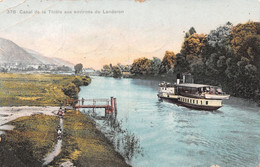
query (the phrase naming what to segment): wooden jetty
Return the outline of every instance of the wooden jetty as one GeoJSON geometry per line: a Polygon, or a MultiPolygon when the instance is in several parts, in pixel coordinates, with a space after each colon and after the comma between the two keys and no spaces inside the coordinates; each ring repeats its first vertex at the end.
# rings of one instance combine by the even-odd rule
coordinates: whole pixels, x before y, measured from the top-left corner
{"type": "Polygon", "coordinates": [[[83,98],[78,100],[70,99],[65,99],[64,101],[64,105],[70,105],[75,104],[74,107],[75,108],[79,110],[81,109],[79,108],[92,108],[94,113],[96,108],[104,108],[105,110],[105,114],[108,114],[113,113],[117,114],[117,107],[116,98],[112,97],[109,99],[87,99],[83,98]]]}

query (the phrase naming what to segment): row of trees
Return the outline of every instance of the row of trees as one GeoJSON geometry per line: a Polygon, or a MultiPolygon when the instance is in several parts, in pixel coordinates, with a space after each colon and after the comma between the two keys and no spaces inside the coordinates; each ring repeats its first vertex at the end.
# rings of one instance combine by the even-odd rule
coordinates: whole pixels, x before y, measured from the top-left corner
{"type": "Polygon", "coordinates": [[[171,51],[166,51],[164,58],[162,60],[154,56],[152,60],[144,57],[134,60],[133,65],[126,65],[126,66],[119,64],[115,66],[112,66],[112,64],[108,65],[104,65],[101,71],[102,75],[107,76],[112,76],[117,78],[122,76],[124,72],[128,72],[134,75],[152,75],[157,76],[158,74],[169,73],[169,71],[173,71],[175,64],[176,59],[176,55],[171,51]]]}
{"type": "MultiPolygon", "coordinates": [[[[174,73],[179,73],[190,72],[193,76],[196,83],[200,83],[218,85],[224,88],[224,90],[236,96],[248,98],[252,98],[260,100],[260,23],[251,21],[244,24],[239,24],[234,26],[229,22],[222,26],[220,26],[208,34],[198,34],[193,27],[186,33],[184,39],[180,53],[175,54],[173,51],[166,51],[162,60],[158,58],[149,59],[144,57],[135,60],[128,70],[134,75],[168,75],[174,73]]],[[[102,70],[111,73],[112,70],[116,73],[121,70],[120,66],[113,66],[111,67],[106,65],[102,70]]]]}
{"type": "Polygon", "coordinates": [[[109,65],[103,65],[103,68],[101,70],[101,75],[106,76],[115,77],[113,78],[118,78],[122,77],[124,72],[129,72],[130,70],[130,65],[124,65],[118,64],[114,66],[111,64],[109,65]]]}
{"type": "Polygon", "coordinates": [[[165,54],[164,58],[161,60],[159,58],[155,57],[151,60],[145,57],[134,60],[134,61],[131,67],[130,72],[135,75],[156,75],[160,74],[169,73],[171,70],[173,73],[173,70],[176,64],[176,55],[171,51],[166,51],[165,54]]]}
{"type": "MultiPolygon", "coordinates": [[[[260,85],[260,23],[253,22],[249,22],[245,24],[239,24],[234,26],[229,22],[223,26],[218,27],[216,30],[212,30],[208,35],[194,33],[186,38],[185,39],[180,54],[184,58],[182,58],[187,65],[185,68],[179,68],[184,71],[190,71],[193,75],[196,82],[212,84],[221,86],[233,95],[241,97],[259,99],[260,97],[259,93],[260,85]]],[[[175,66],[179,66],[178,62],[175,66]]]]}

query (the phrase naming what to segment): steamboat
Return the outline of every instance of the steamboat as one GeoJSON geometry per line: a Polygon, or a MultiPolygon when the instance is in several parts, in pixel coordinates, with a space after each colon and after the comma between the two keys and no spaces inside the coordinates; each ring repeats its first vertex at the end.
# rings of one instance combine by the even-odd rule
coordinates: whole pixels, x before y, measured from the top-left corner
{"type": "Polygon", "coordinates": [[[165,99],[176,102],[181,105],[192,108],[196,109],[209,110],[216,110],[222,107],[222,100],[225,99],[229,99],[229,95],[222,91],[223,90],[219,87],[208,85],[201,84],[187,83],[180,83],[177,79],[177,83],[174,83],[176,84],[164,82],[159,84],[158,95],[159,98],[165,99]]]}

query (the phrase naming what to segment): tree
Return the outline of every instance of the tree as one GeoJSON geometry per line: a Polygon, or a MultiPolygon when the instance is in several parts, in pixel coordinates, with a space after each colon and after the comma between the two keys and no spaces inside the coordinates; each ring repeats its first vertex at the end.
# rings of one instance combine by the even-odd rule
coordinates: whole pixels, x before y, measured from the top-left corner
{"type": "Polygon", "coordinates": [[[62,89],[65,95],[66,95],[71,98],[76,99],[77,97],[77,95],[79,91],[79,89],[75,84],[71,83],[70,84],[63,88],[62,89]]]}
{"type": "Polygon", "coordinates": [[[113,71],[112,69],[113,73],[113,77],[115,78],[119,78],[122,77],[122,72],[119,66],[113,66],[113,71]]]}
{"type": "Polygon", "coordinates": [[[226,23],[224,26],[220,26],[215,30],[211,30],[207,37],[208,44],[212,47],[215,47],[224,48],[228,46],[230,46],[230,37],[232,24],[230,22],[226,23]]]}
{"type": "Polygon", "coordinates": [[[176,54],[175,56],[174,52],[170,51],[166,51],[161,64],[160,72],[163,73],[168,73],[170,70],[173,71],[176,61],[176,54]]]}
{"type": "Polygon", "coordinates": [[[188,62],[189,63],[193,62],[194,60],[199,58],[199,56],[201,53],[206,44],[207,41],[206,36],[205,34],[195,34],[197,33],[193,34],[184,40],[184,42],[182,46],[181,53],[181,54],[185,55],[186,59],[188,62]]]}
{"type": "Polygon", "coordinates": [[[121,70],[123,72],[130,72],[131,67],[129,66],[131,65],[123,65],[119,63],[117,65],[121,70]]]}
{"type": "Polygon", "coordinates": [[[134,74],[142,74],[140,75],[146,74],[150,74],[151,67],[151,63],[152,61],[144,57],[143,58],[135,59],[130,70],[131,73],[134,74]]]}
{"type": "MultiPolygon", "coordinates": [[[[232,50],[230,38],[231,38],[231,32],[232,24],[228,22],[224,25],[217,28],[215,30],[211,30],[209,34],[207,35],[207,39],[205,45],[201,51],[200,56],[202,59],[202,63],[199,64],[202,65],[204,69],[203,74],[198,74],[197,72],[197,75],[202,75],[209,80],[214,81],[214,83],[208,83],[217,85],[223,83],[223,80],[226,80],[226,76],[225,72],[227,68],[227,64],[226,62],[228,58],[233,58],[234,56],[233,50],[232,50]]],[[[193,71],[199,68],[193,68],[197,66],[193,66],[192,71],[195,72],[193,71]]]]}
{"type": "Polygon", "coordinates": [[[151,73],[155,75],[158,75],[160,71],[161,61],[159,58],[155,57],[153,57],[153,59],[151,63],[151,73]]]}
{"type": "Polygon", "coordinates": [[[78,74],[82,72],[83,66],[80,62],[78,65],[77,63],[74,67],[75,71],[75,74],[78,74]]]}
{"type": "Polygon", "coordinates": [[[112,74],[112,70],[109,65],[103,65],[103,68],[101,69],[102,75],[107,76],[108,76],[112,74]]]}
{"type": "Polygon", "coordinates": [[[232,46],[234,50],[235,54],[237,54],[239,56],[243,56],[244,52],[243,52],[240,50],[241,48],[245,43],[245,41],[246,37],[250,36],[254,36],[259,35],[258,32],[258,25],[256,25],[260,23],[250,22],[245,23],[247,24],[239,24],[235,26],[232,28],[231,33],[232,41],[231,39],[232,46]]]}
{"type": "MultiPolygon", "coordinates": [[[[260,84],[259,80],[260,74],[260,23],[258,22],[248,22],[244,24],[239,24],[233,27],[231,31],[231,44],[234,51],[240,77],[244,77],[242,78],[248,77],[247,80],[253,83],[253,82],[258,81],[258,89],[260,88],[260,84]],[[256,71],[254,70],[256,67],[256,71]]],[[[251,88],[257,90],[257,86],[255,85],[251,88]]],[[[240,82],[247,82],[244,80],[240,82]]]]}
{"type": "Polygon", "coordinates": [[[249,98],[253,98],[260,101],[260,23],[256,22],[250,22],[243,24],[239,24],[235,26],[228,22],[228,23],[213,30],[207,35],[203,34],[199,35],[195,33],[186,37],[182,46],[181,53],[176,55],[176,64],[173,71],[177,72],[190,71],[194,77],[196,83],[200,83],[216,85],[220,85],[225,90],[235,96],[249,98]]]}
{"type": "Polygon", "coordinates": [[[180,53],[179,53],[177,54],[176,55],[176,64],[174,68],[174,72],[179,73],[183,73],[189,71],[189,65],[187,61],[186,60],[185,56],[180,53]]]}
{"type": "Polygon", "coordinates": [[[232,47],[238,59],[244,59],[250,63],[251,63],[260,68],[260,23],[258,22],[248,22],[244,24],[239,24],[233,27],[231,33],[232,40],[231,41],[232,47]]]}
{"type": "Polygon", "coordinates": [[[192,26],[186,34],[185,32],[185,38],[187,38],[193,34],[197,33],[196,32],[195,28],[193,27],[192,26]]]}

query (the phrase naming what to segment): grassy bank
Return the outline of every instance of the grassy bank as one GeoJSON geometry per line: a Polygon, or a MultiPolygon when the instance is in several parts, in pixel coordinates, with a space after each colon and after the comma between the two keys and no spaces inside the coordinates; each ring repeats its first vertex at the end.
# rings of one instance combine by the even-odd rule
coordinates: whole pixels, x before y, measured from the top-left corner
{"type": "Polygon", "coordinates": [[[35,115],[31,116],[21,117],[10,123],[16,127],[12,130],[7,132],[5,135],[1,136],[2,140],[0,143],[0,161],[2,166],[42,166],[42,160],[45,156],[47,154],[51,152],[56,141],[56,127],[58,126],[59,122],[58,118],[53,116],[41,115],[35,115]]]}
{"type": "MultiPolygon", "coordinates": [[[[52,74],[6,74],[0,73],[0,106],[59,106],[63,99],[70,98],[76,99],[79,91],[79,86],[87,85],[91,82],[90,78],[82,76],[56,75],[52,74]]],[[[59,119],[55,116],[45,115],[35,115],[31,116],[21,117],[9,123],[15,126],[15,129],[8,131],[3,135],[1,136],[2,140],[0,143],[0,158],[1,166],[42,166],[43,160],[53,149],[57,141],[57,134],[56,129],[59,123],[59,119]]],[[[90,120],[87,116],[75,111],[69,111],[65,114],[64,121],[64,134],[62,144],[62,151],[54,160],[50,165],[53,166],[58,166],[62,163],[69,160],[77,166],[122,166],[128,166],[122,156],[114,150],[113,146],[100,131],[96,129],[95,123],[90,120]]]]}
{"type": "Polygon", "coordinates": [[[4,73],[0,73],[0,106],[26,106],[24,105],[31,106],[58,106],[64,99],[69,98],[76,98],[79,91],[79,86],[87,85],[91,82],[90,78],[82,76],[61,75],[55,74],[18,74],[4,73]]]}
{"type": "Polygon", "coordinates": [[[97,167],[99,166],[114,167],[118,166],[119,167],[130,166],[125,163],[124,158],[120,154],[115,151],[113,146],[108,140],[100,131],[96,129],[95,123],[89,118],[81,113],[77,111],[71,111],[66,112],[64,119],[64,130],[65,128],[63,142],[62,151],[54,161],[51,165],[57,166],[63,162],[68,161],[68,160],[74,163],[75,166],[93,166],[97,167]]]}
{"type": "MultiPolygon", "coordinates": [[[[76,111],[72,110],[66,113],[64,117],[64,132],[62,144],[62,151],[49,166],[58,166],[62,163],[68,161],[72,162],[77,166],[105,166],[110,167],[121,166],[119,167],[129,166],[125,162],[123,157],[115,151],[112,145],[101,132],[97,130],[94,122],[85,115],[76,111]]],[[[36,115],[18,118],[10,123],[16,127],[12,130],[3,135],[0,144],[0,161],[2,166],[42,166],[43,161],[42,161],[45,156],[52,151],[57,140],[57,135],[56,128],[59,124],[59,120],[57,116],[36,115]]]]}

